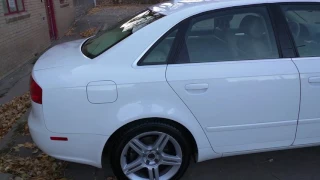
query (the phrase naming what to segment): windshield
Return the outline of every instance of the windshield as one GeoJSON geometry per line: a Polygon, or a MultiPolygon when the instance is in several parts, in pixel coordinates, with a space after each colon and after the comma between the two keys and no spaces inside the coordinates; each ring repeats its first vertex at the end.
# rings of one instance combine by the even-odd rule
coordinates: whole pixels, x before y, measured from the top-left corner
{"type": "Polygon", "coordinates": [[[91,38],[84,43],[82,47],[82,51],[86,56],[90,58],[94,58],[98,56],[108,49],[110,48],[119,42],[137,31],[143,27],[155,21],[164,16],[161,14],[148,9],[141,12],[139,13],[129,20],[121,22],[112,28],[108,30],[100,32],[95,36],[91,38]]]}

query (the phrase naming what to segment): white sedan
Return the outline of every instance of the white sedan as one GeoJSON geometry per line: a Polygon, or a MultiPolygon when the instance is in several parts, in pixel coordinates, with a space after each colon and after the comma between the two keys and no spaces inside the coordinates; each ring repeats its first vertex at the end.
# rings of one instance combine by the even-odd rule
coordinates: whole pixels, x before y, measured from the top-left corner
{"type": "Polygon", "coordinates": [[[144,179],[157,180],[178,179],[182,177],[192,158],[197,162],[233,155],[320,145],[320,0],[183,0],[178,2],[166,2],[153,6],[89,39],[75,41],[55,46],[42,55],[33,68],[31,82],[32,111],[29,117],[30,132],[35,143],[46,153],[58,159],[91,165],[99,168],[109,161],[116,176],[120,179],[144,179]]]}

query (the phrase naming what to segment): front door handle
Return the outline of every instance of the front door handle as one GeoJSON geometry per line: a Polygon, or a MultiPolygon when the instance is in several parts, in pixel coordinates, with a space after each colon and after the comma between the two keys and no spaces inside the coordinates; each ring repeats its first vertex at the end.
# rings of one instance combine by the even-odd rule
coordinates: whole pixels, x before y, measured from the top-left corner
{"type": "Polygon", "coordinates": [[[309,79],[309,83],[320,83],[320,77],[310,77],[309,79]]]}

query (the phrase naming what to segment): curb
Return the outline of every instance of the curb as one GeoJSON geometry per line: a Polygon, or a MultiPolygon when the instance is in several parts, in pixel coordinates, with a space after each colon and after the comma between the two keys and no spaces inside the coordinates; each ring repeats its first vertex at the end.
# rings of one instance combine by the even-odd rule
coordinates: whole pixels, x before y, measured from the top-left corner
{"type": "Polygon", "coordinates": [[[0,180],[9,180],[13,179],[13,175],[11,174],[4,173],[0,173],[0,180]]]}
{"type": "MultiPolygon", "coordinates": [[[[11,130],[3,137],[4,138],[0,140],[0,151],[4,150],[6,148],[10,148],[10,144],[14,141],[14,136],[16,132],[15,132],[19,124],[26,122],[27,122],[27,119],[31,109],[30,107],[26,112],[26,113],[21,116],[16,122],[13,126],[11,130]]],[[[2,180],[1,176],[0,175],[0,180],[2,180]]]]}

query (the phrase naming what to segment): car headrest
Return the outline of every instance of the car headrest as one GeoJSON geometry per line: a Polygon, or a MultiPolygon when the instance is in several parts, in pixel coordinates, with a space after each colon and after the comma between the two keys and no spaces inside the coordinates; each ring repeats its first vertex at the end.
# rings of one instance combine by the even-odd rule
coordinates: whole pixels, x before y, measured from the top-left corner
{"type": "Polygon", "coordinates": [[[258,38],[262,36],[265,32],[266,31],[264,26],[263,24],[263,20],[259,17],[252,15],[248,15],[244,17],[240,24],[240,30],[247,35],[248,35],[254,38],[258,38]]]}

